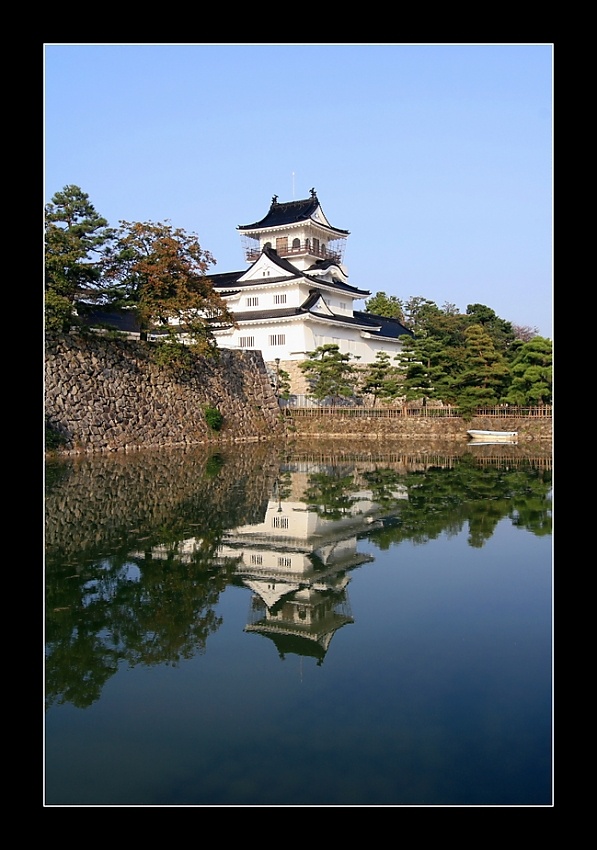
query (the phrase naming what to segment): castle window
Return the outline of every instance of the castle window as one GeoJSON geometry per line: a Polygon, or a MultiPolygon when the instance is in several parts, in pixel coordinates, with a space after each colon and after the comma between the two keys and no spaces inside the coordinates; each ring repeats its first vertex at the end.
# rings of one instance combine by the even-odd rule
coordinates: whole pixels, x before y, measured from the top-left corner
{"type": "Polygon", "coordinates": [[[295,250],[300,250],[300,241],[298,238],[294,238],[292,242],[292,249],[295,250]]]}
{"type": "Polygon", "coordinates": [[[241,336],[239,339],[239,346],[242,348],[255,348],[255,343],[254,336],[241,336]]]}
{"type": "Polygon", "coordinates": [[[273,335],[269,335],[269,346],[280,346],[285,345],[285,334],[275,334],[273,335]]]}
{"type": "Polygon", "coordinates": [[[246,305],[249,306],[258,306],[259,301],[258,297],[254,296],[256,297],[247,297],[246,301],[246,305]]]}
{"type": "Polygon", "coordinates": [[[275,295],[274,296],[274,303],[277,304],[282,304],[286,303],[287,299],[287,295],[285,294],[277,294],[275,295]]]}

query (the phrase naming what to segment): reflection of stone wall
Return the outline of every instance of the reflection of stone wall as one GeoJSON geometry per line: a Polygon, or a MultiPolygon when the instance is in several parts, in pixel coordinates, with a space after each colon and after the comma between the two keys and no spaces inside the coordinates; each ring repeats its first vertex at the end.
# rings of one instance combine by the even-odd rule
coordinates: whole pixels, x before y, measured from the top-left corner
{"type": "Polygon", "coordinates": [[[93,454],[53,462],[46,473],[45,526],[46,556],[64,558],[75,553],[78,560],[85,551],[95,556],[103,552],[113,552],[121,540],[125,551],[162,541],[164,527],[171,534],[204,534],[218,529],[262,521],[278,470],[278,458],[265,443],[213,451],[202,447],[186,450],[150,450],[138,453],[93,454]]]}
{"type": "Polygon", "coordinates": [[[148,343],[110,340],[100,337],[64,336],[47,341],[45,371],[45,413],[51,425],[68,440],[67,449],[79,452],[89,452],[169,446],[184,447],[215,440],[219,441],[257,439],[274,434],[280,430],[278,405],[260,352],[221,350],[218,361],[198,357],[196,368],[181,373],[156,365],[151,359],[152,346],[148,343]],[[205,405],[217,408],[225,418],[220,434],[210,429],[204,415],[205,405]]]}

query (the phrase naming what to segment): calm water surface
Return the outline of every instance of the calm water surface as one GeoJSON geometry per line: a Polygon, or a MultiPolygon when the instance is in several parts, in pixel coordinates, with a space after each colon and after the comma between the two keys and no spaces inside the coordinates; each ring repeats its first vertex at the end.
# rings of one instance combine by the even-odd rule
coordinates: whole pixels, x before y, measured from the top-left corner
{"type": "Polygon", "coordinates": [[[379,455],[280,453],[262,444],[218,451],[166,451],[52,462],[46,469],[46,559],[45,806],[548,806],[552,804],[552,598],[551,459],[524,455],[514,446],[461,450],[459,457],[398,449],[379,455]]]}

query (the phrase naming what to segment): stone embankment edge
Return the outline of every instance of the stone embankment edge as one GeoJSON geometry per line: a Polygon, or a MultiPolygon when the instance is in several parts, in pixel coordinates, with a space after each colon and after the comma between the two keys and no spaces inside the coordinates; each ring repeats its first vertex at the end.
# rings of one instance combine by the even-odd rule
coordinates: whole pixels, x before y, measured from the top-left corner
{"type": "Polygon", "coordinates": [[[45,419],[66,441],[60,454],[73,454],[165,448],[187,448],[193,445],[300,439],[340,439],[358,446],[363,442],[390,442],[395,440],[467,442],[469,428],[492,430],[518,430],[520,443],[536,441],[543,449],[551,447],[552,419],[476,417],[468,422],[458,418],[408,417],[391,418],[367,417],[358,420],[335,417],[295,417],[281,413],[261,352],[222,349],[217,359],[198,358],[194,369],[179,373],[157,365],[151,357],[151,344],[134,341],[66,335],[46,340],[45,363],[45,419]],[[223,414],[223,428],[215,433],[206,422],[204,410],[207,406],[216,408],[223,414]]]}

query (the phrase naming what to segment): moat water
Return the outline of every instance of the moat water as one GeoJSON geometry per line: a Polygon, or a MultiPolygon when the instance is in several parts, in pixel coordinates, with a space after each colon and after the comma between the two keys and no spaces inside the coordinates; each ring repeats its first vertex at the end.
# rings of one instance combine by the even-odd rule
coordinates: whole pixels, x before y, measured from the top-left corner
{"type": "Polygon", "coordinates": [[[552,598],[551,461],[504,446],[465,449],[456,457],[397,448],[383,454],[279,450],[258,444],[216,449],[164,451],[59,460],[46,463],[44,801],[45,806],[552,806],[552,598]]]}

